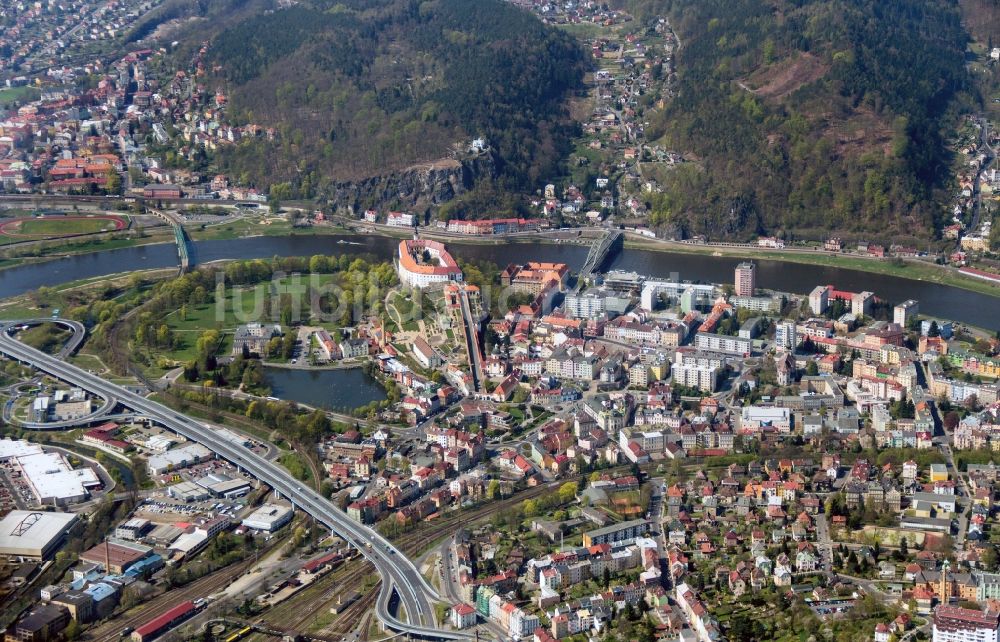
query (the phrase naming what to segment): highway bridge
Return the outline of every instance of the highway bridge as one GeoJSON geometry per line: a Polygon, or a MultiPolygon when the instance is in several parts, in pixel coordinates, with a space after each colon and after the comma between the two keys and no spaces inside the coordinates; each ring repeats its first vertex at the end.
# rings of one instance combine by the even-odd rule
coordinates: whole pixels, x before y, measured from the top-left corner
{"type": "Polygon", "coordinates": [[[591,247],[583,267],[580,271],[578,280],[581,284],[592,274],[598,271],[607,258],[621,250],[623,246],[624,234],[619,230],[607,230],[604,236],[594,242],[591,247]]]}
{"type": "Polygon", "coordinates": [[[164,427],[206,447],[266,484],[356,548],[376,567],[382,578],[382,587],[375,608],[376,616],[388,628],[413,637],[431,640],[447,640],[470,639],[471,635],[456,631],[446,631],[436,628],[431,600],[441,599],[412,562],[388,541],[373,530],[355,522],[326,499],[291,476],[288,471],[245,448],[220,437],[206,425],[88,372],[22,343],[13,336],[25,321],[0,321],[0,354],[35,368],[63,381],[105,398],[114,398],[137,413],[152,418],[164,427]],[[406,622],[393,615],[392,604],[397,601],[405,611],[406,622]]]}

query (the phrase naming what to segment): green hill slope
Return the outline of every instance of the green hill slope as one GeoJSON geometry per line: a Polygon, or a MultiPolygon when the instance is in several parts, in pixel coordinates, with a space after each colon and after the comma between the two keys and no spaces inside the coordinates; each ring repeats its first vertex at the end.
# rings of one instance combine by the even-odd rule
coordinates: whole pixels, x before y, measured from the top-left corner
{"type": "Polygon", "coordinates": [[[278,129],[277,141],[253,141],[220,152],[218,169],[260,184],[290,182],[292,196],[313,196],[335,181],[358,180],[448,156],[456,145],[482,135],[493,146],[499,182],[515,189],[531,185],[556,165],[575,129],[562,107],[568,94],[579,86],[585,68],[580,45],[567,35],[545,27],[531,15],[499,0],[390,0],[351,0],[336,3],[317,0],[243,20],[215,37],[208,55],[216,78],[230,89],[231,115],[237,122],[253,122],[278,129]]]}
{"type": "Polygon", "coordinates": [[[760,233],[788,233],[819,237],[834,231],[883,237],[918,239],[932,237],[943,213],[943,188],[950,179],[950,158],[944,142],[969,85],[962,58],[967,38],[956,2],[946,0],[636,0],[637,11],[667,13],[683,45],[677,55],[678,95],[650,128],[668,144],[698,161],[675,173],[654,208],[656,224],[690,234],[745,237],[760,233]]]}

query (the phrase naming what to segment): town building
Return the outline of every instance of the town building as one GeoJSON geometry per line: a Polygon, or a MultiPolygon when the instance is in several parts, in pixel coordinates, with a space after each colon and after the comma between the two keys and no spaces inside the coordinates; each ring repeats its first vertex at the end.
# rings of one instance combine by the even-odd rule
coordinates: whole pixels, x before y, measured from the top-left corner
{"type": "Polygon", "coordinates": [[[237,327],[233,340],[232,355],[237,356],[243,354],[248,355],[267,356],[267,348],[271,339],[282,335],[281,325],[273,324],[250,323],[237,327]]]}
{"type": "Polygon", "coordinates": [[[671,371],[672,381],[676,384],[708,392],[714,392],[719,378],[719,367],[711,365],[685,362],[674,365],[671,371]]]}
{"type": "Polygon", "coordinates": [[[934,608],[932,631],[932,642],[997,642],[1000,625],[1000,612],[981,611],[942,604],[934,608]]]}
{"type": "Polygon", "coordinates": [[[615,524],[583,533],[583,547],[589,547],[601,544],[627,544],[648,532],[650,523],[644,519],[640,519],[615,524]]]}
{"type": "Polygon", "coordinates": [[[826,286],[816,286],[811,292],[809,296],[809,305],[811,312],[815,315],[822,315],[826,310],[829,304],[829,288],[826,286]]]}
{"type": "Polygon", "coordinates": [[[454,258],[449,254],[442,243],[436,241],[419,239],[401,241],[398,248],[397,270],[403,285],[418,288],[425,288],[434,284],[463,280],[462,272],[454,258]]]}
{"type": "Polygon", "coordinates": [[[917,301],[910,299],[893,307],[893,322],[905,328],[908,327],[911,321],[916,318],[919,312],[919,305],[917,301]]]}
{"type": "Polygon", "coordinates": [[[705,350],[741,355],[748,355],[751,353],[752,341],[753,340],[741,337],[704,332],[699,332],[695,338],[695,347],[705,350]]]}
{"type": "Polygon", "coordinates": [[[565,289],[569,273],[569,267],[563,263],[537,262],[529,262],[522,265],[510,264],[500,273],[501,285],[519,292],[537,294],[551,287],[555,287],[561,290],[565,289]]]}
{"type": "Polygon", "coordinates": [[[749,297],[753,296],[756,288],[756,265],[752,262],[740,262],[735,269],[735,295],[743,297],[749,297]]]}
{"type": "Polygon", "coordinates": [[[775,325],[775,343],[777,347],[792,350],[797,346],[797,337],[796,324],[792,321],[781,321],[775,325]]]}

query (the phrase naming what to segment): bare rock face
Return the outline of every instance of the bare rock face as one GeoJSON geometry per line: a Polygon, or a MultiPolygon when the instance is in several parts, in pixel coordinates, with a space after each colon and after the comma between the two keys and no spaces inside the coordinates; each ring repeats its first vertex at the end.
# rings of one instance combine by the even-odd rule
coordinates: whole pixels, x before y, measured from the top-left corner
{"type": "Polygon", "coordinates": [[[494,178],[497,174],[497,161],[489,152],[470,157],[445,159],[359,180],[334,183],[329,189],[329,201],[338,213],[360,217],[366,209],[395,210],[413,212],[422,212],[433,206],[438,206],[469,190],[480,178],[494,178]]]}

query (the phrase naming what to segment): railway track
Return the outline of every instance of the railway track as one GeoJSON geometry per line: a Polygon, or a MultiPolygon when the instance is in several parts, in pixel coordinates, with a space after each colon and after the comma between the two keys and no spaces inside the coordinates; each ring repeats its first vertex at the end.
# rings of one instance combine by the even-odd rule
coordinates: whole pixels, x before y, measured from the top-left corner
{"type": "Polygon", "coordinates": [[[504,509],[529,499],[535,498],[553,490],[547,486],[537,486],[499,501],[493,501],[471,510],[458,511],[430,522],[426,522],[412,531],[401,535],[394,542],[400,550],[410,556],[420,553],[432,545],[434,541],[445,535],[455,526],[462,523],[472,524],[504,509]]]}
{"type": "Polygon", "coordinates": [[[372,612],[371,607],[378,593],[379,585],[377,585],[362,595],[352,604],[339,615],[335,621],[321,630],[321,634],[334,637],[344,636],[359,628],[367,632],[372,612]]]}
{"type": "MultiPolygon", "coordinates": [[[[282,623],[282,628],[307,635],[314,635],[318,639],[331,637],[337,639],[359,628],[366,635],[372,615],[371,607],[378,590],[378,583],[362,595],[331,623],[315,634],[304,633],[307,623],[329,608],[336,594],[343,595],[357,588],[370,572],[366,565],[356,569],[349,562],[342,567],[316,583],[316,589],[309,595],[304,590],[283,604],[285,608],[279,611],[271,610],[262,619],[275,624],[282,623]],[[298,617],[289,624],[288,616],[295,612],[298,617]],[[296,607],[299,603],[306,607],[306,612],[296,607]],[[312,598],[320,588],[324,590],[319,595],[312,598]]],[[[430,527],[410,532],[399,538],[396,543],[407,555],[417,552],[440,537],[445,536],[459,523],[472,523],[514,504],[543,494],[552,489],[540,486],[498,502],[491,503],[470,511],[464,511],[430,523],[430,527]]]]}
{"type": "MultiPolygon", "coordinates": [[[[344,594],[360,586],[365,577],[376,571],[371,564],[361,559],[354,559],[349,561],[280,604],[268,610],[260,619],[278,628],[304,634],[308,623],[317,617],[333,603],[335,596],[344,594]]],[[[374,602],[370,599],[364,602],[365,610],[374,602]]]]}
{"type": "Polygon", "coordinates": [[[108,642],[119,639],[121,630],[129,627],[134,628],[141,625],[176,605],[187,600],[203,598],[227,586],[235,579],[247,571],[254,563],[254,559],[248,559],[200,579],[178,589],[168,591],[144,604],[126,616],[114,619],[87,632],[84,639],[100,642],[108,642]]]}

